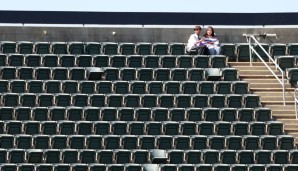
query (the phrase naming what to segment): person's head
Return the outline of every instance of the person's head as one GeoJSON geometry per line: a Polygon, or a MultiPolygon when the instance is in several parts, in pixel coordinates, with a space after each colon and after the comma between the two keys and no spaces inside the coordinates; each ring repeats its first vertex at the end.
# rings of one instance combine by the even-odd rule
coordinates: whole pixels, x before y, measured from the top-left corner
{"type": "Polygon", "coordinates": [[[194,30],[195,34],[199,35],[201,31],[201,26],[195,26],[194,30]]]}
{"type": "Polygon", "coordinates": [[[209,37],[214,37],[215,35],[214,36],[214,31],[213,27],[209,26],[208,26],[206,30],[206,33],[203,35],[209,37]]]}

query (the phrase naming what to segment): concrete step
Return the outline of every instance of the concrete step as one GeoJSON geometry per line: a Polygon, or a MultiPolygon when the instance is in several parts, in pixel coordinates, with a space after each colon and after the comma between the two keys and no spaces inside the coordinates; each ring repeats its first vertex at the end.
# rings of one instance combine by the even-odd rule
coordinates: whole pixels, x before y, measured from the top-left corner
{"type": "Polygon", "coordinates": [[[271,108],[273,110],[286,110],[295,111],[295,106],[293,105],[288,105],[282,106],[284,105],[265,105],[265,107],[271,108]]]}
{"type": "MultiPolygon", "coordinates": [[[[236,66],[250,66],[250,62],[228,62],[229,65],[233,67],[236,66]]],[[[252,66],[265,66],[263,62],[252,62],[252,66]]],[[[266,64],[270,66],[270,65],[274,65],[274,64],[270,62],[266,62],[266,64]]]]}
{"type": "MultiPolygon", "coordinates": [[[[260,78],[247,78],[245,77],[241,80],[246,81],[249,83],[274,83],[279,84],[278,80],[275,78],[266,78],[268,79],[260,78]]],[[[284,82],[287,83],[289,83],[285,80],[284,82]]]]}
{"type": "Polygon", "coordinates": [[[296,118],[296,116],[292,114],[287,115],[283,114],[281,115],[275,114],[271,115],[273,116],[273,119],[279,121],[280,119],[284,119],[295,120],[296,118]]]}
{"type": "MultiPolygon", "coordinates": [[[[250,88],[250,91],[254,92],[259,91],[266,91],[271,92],[269,91],[274,92],[281,92],[284,90],[281,88],[264,88],[260,87],[258,88],[250,88]]],[[[293,92],[294,90],[294,88],[285,88],[285,92],[293,92]]]]}
{"type": "MultiPolygon", "coordinates": [[[[298,121],[295,119],[277,119],[277,121],[281,121],[282,122],[286,125],[287,124],[296,124],[298,121]]],[[[298,133],[298,130],[297,131],[298,133]]]]}
{"type": "MultiPolygon", "coordinates": [[[[238,70],[238,74],[239,76],[244,75],[258,75],[258,76],[262,75],[266,76],[267,75],[272,75],[272,73],[268,70],[238,70]]],[[[277,75],[281,75],[282,74],[278,71],[276,70],[272,71],[277,75]]]]}
{"type": "MultiPolygon", "coordinates": [[[[265,66],[232,66],[232,68],[236,68],[238,70],[257,70],[268,71],[269,69],[265,66]]],[[[274,66],[269,66],[271,70],[277,70],[275,71],[279,70],[274,66]]]]}
{"type": "MultiPolygon", "coordinates": [[[[276,96],[281,97],[283,96],[283,92],[275,91],[277,92],[273,91],[275,92],[263,91],[253,91],[253,93],[258,95],[261,96],[276,96]]],[[[290,97],[294,98],[294,93],[291,91],[286,91],[285,93],[285,97],[290,97]]]]}
{"type": "MultiPolygon", "coordinates": [[[[249,88],[267,88],[265,89],[270,88],[282,88],[282,85],[279,83],[250,83],[249,86],[249,88]]],[[[290,84],[285,84],[285,88],[292,88],[290,84]]]]}
{"type": "Polygon", "coordinates": [[[272,110],[272,114],[281,115],[295,115],[295,110],[272,110]]]}
{"type": "MultiPolygon", "coordinates": [[[[262,102],[265,101],[279,101],[283,100],[283,97],[281,96],[260,96],[262,102]]],[[[286,96],[285,99],[287,101],[293,101],[294,103],[294,101],[293,97],[286,96]]]]}

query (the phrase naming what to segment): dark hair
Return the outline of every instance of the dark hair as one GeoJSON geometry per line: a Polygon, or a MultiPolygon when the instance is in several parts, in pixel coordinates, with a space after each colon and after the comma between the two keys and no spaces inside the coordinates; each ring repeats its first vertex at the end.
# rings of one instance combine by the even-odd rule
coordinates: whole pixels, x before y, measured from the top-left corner
{"type": "Polygon", "coordinates": [[[195,26],[194,30],[201,30],[201,26],[197,26],[199,25],[195,26]]]}
{"type": "Polygon", "coordinates": [[[212,32],[211,35],[213,37],[215,37],[214,31],[213,27],[209,26],[208,25],[205,35],[204,33],[204,37],[208,36],[207,33],[207,32],[210,28],[212,32]]]}

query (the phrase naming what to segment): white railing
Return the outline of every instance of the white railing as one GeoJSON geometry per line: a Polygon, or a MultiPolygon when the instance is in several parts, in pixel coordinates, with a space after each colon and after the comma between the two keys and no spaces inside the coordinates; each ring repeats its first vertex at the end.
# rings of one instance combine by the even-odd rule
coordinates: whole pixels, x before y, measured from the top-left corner
{"type": "Polygon", "coordinates": [[[249,44],[250,65],[251,67],[252,65],[252,52],[254,52],[258,58],[259,58],[272,74],[278,81],[281,84],[283,93],[283,104],[285,107],[285,89],[284,78],[285,76],[284,72],[275,61],[269,54],[262,46],[259,42],[255,37],[256,36],[264,38],[269,37],[276,37],[276,34],[244,34],[242,35],[246,37],[249,44]],[[280,72],[282,76],[282,79],[279,78],[274,72],[267,64],[264,60],[254,48],[251,43],[252,39],[260,48],[267,56],[270,62],[272,62],[275,66],[280,72]]]}
{"type": "Polygon", "coordinates": [[[294,91],[294,99],[295,107],[296,121],[298,118],[297,105],[298,101],[296,93],[298,92],[298,88],[295,88],[294,91]]]}

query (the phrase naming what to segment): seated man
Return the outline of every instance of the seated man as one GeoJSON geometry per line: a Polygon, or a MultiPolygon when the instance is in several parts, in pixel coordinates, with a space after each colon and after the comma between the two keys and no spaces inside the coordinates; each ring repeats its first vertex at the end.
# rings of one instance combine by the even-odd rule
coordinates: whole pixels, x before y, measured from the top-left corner
{"type": "Polygon", "coordinates": [[[204,38],[202,38],[199,36],[201,31],[201,27],[199,26],[195,26],[194,30],[194,34],[190,35],[189,40],[188,38],[187,50],[188,54],[193,55],[199,54],[202,55],[208,55],[208,50],[205,45],[204,42],[204,38]]]}

